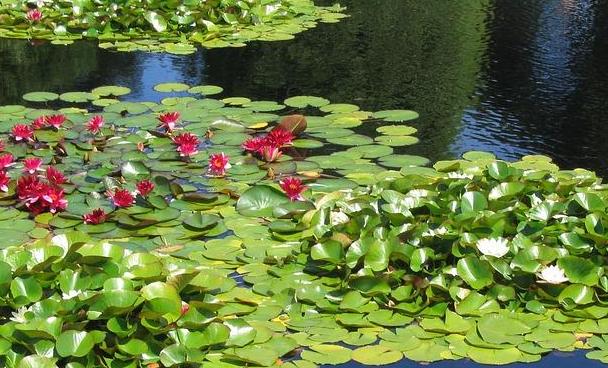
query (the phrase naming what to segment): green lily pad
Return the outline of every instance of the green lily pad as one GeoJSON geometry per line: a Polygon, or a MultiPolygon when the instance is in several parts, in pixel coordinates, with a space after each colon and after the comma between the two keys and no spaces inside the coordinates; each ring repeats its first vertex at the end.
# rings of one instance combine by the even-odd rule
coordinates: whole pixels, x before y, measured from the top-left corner
{"type": "Polygon", "coordinates": [[[161,83],[154,86],[154,90],[158,92],[182,92],[187,91],[191,88],[187,84],[181,83],[161,83]]]}
{"type": "Polygon", "coordinates": [[[55,93],[49,92],[31,92],[24,95],[23,94],[23,99],[27,101],[36,102],[45,102],[57,100],[59,97],[59,95],[55,93]]]}
{"type": "Polygon", "coordinates": [[[273,212],[274,207],[288,202],[287,198],[283,193],[272,187],[264,185],[258,185],[244,192],[239,199],[236,205],[236,208],[238,212],[245,216],[256,217],[271,217],[273,212]]]}
{"type": "Polygon", "coordinates": [[[375,138],[376,143],[383,145],[395,147],[411,145],[418,143],[419,139],[415,137],[409,136],[395,136],[383,135],[375,138]]]}

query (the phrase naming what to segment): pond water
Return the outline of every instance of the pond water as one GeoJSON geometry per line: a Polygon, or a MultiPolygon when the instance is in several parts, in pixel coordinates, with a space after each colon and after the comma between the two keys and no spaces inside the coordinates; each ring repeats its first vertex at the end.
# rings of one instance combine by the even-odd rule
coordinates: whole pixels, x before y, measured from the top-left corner
{"type": "Polygon", "coordinates": [[[320,95],[336,102],[353,102],[366,109],[410,108],[420,112],[421,118],[416,123],[422,143],[408,148],[406,153],[421,154],[433,160],[450,158],[472,149],[489,150],[504,159],[515,159],[525,154],[538,153],[549,155],[566,168],[583,167],[596,170],[603,175],[608,174],[606,137],[608,132],[604,110],[608,96],[608,8],[606,0],[531,0],[489,1],[473,0],[450,2],[438,0],[343,0],[352,17],[337,24],[322,24],[317,29],[300,34],[293,41],[254,43],[245,48],[205,50],[189,56],[135,53],[118,53],[101,50],[92,43],[78,43],[69,47],[42,45],[34,47],[24,41],[0,40],[0,104],[19,103],[21,94],[34,90],[84,90],[103,84],[122,84],[135,89],[129,98],[158,100],[151,87],[160,81],[182,81],[193,84],[208,83],[224,86],[227,94],[275,100],[298,94],[320,95]]]}
{"type": "MultiPolygon", "coordinates": [[[[253,43],[245,48],[206,50],[188,56],[136,53],[118,53],[101,50],[93,43],[83,42],[67,47],[44,44],[33,46],[25,41],[0,39],[0,104],[20,103],[22,93],[39,90],[59,91],[86,90],[104,84],[126,85],[134,90],[128,99],[157,101],[162,97],[151,89],[158,82],[177,81],[192,84],[216,84],[224,87],[225,95],[277,100],[296,95],[319,95],[336,102],[351,102],[370,110],[413,108],[421,114],[414,124],[419,130],[420,144],[408,147],[401,152],[422,155],[434,160],[453,158],[469,150],[493,151],[501,159],[515,159],[526,154],[547,154],[565,168],[582,167],[595,170],[603,176],[608,174],[607,154],[608,120],[605,116],[608,96],[608,0],[470,0],[454,1],[432,0],[341,0],[352,16],[337,24],[322,24],[317,29],[300,34],[293,41],[253,43]]],[[[552,354],[535,366],[542,367],[584,364],[588,367],[600,366],[599,362],[583,360],[584,352],[552,354]]],[[[478,366],[470,363],[440,362],[429,367],[478,366]]],[[[410,362],[401,362],[390,367],[419,366],[410,362]]]]}

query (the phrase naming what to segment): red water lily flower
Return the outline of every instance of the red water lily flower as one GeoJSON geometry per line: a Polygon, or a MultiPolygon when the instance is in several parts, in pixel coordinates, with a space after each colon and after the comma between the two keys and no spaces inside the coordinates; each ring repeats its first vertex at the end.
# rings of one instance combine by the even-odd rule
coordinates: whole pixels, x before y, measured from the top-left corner
{"type": "Polygon", "coordinates": [[[268,144],[276,146],[280,148],[287,145],[290,145],[295,137],[291,132],[282,128],[276,128],[269,133],[266,137],[266,140],[268,144]]]}
{"type": "Polygon", "coordinates": [[[200,142],[199,138],[194,134],[187,132],[180,134],[173,138],[173,141],[177,146],[176,150],[180,153],[180,156],[184,157],[188,157],[194,155],[198,153],[198,146],[200,142]]]}
{"type": "Polygon", "coordinates": [[[65,115],[61,114],[57,114],[55,115],[47,116],[46,119],[47,124],[51,125],[52,126],[57,129],[59,129],[65,122],[67,120],[65,115]]]}
{"type": "Polygon", "coordinates": [[[5,150],[5,144],[3,140],[0,140],[0,152],[5,150]]]}
{"type": "Polygon", "coordinates": [[[266,145],[266,141],[264,137],[255,137],[253,138],[247,139],[242,145],[243,149],[249,152],[256,153],[261,153],[262,148],[266,145]]]}
{"type": "Polygon", "coordinates": [[[261,152],[262,158],[267,162],[273,162],[280,158],[282,154],[279,147],[271,145],[267,145],[262,147],[261,152]]]}
{"type": "Polygon", "coordinates": [[[13,165],[14,165],[14,156],[10,153],[6,153],[2,155],[0,155],[0,170],[3,170],[13,165]]]}
{"type": "Polygon", "coordinates": [[[185,132],[178,135],[173,138],[173,142],[177,145],[187,144],[198,145],[200,142],[199,138],[194,134],[189,132],[185,132]]]}
{"type": "Polygon", "coordinates": [[[32,158],[28,158],[24,159],[24,166],[23,171],[30,174],[33,174],[40,169],[41,166],[43,161],[41,158],[34,157],[32,158]]]}
{"type": "Polygon", "coordinates": [[[27,175],[19,178],[17,183],[16,190],[17,195],[19,199],[25,201],[34,202],[38,200],[42,196],[46,190],[43,183],[35,176],[31,175],[27,175]]]}
{"type": "Polygon", "coordinates": [[[223,153],[212,154],[209,159],[208,168],[208,173],[215,176],[224,176],[226,172],[231,166],[229,162],[229,157],[223,153]]]}
{"type": "Polygon", "coordinates": [[[87,123],[86,128],[87,131],[93,134],[96,134],[100,132],[105,122],[103,117],[99,115],[96,115],[91,118],[87,123]]]}
{"type": "Polygon", "coordinates": [[[47,202],[46,202],[42,200],[38,200],[34,202],[25,202],[26,207],[32,215],[36,216],[46,211],[48,208],[47,202]]]}
{"type": "Polygon", "coordinates": [[[25,17],[26,17],[27,20],[33,23],[39,22],[42,18],[43,14],[42,13],[39,9],[32,9],[27,12],[25,17]]]}
{"type": "Polygon", "coordinates": [[[42,198],[48,203],[49,211],[52,213],[63,210],[67,207],[68,203],[65,197],[64,190],[60,188],[56,187],[50,187],[47,191],[42,198]]]}
{"type": "Polygon", "coordinates": [[[10,177],[8,175],[5,171],[0,171],[0,190],[4,192],[7,192],[8,190],[8,185],[10,181],[10,177]]]}
{"type": "Polygon", "coordinates": [[[35,128],[35,130],[44,128],[47,124],[46,120],[46,116],[42,115],[32,121],[31,125],[34,130],[35,128]]]}
{"type": "Polygon", "coordinates": [[[190,144],[184,144],[177,147],[177,151],[179,152],[181,157],[187,157],[192,156],[198,153],[198,146],[190,144]]]}
{"type": "Polygon", "coordinates": [[[64,190],[58,186],[53,186],[43,182],[36,176],[31,175],[27,175],[20,177],[17,183],[16,192],[19,199],[23,201],[30,212],[35,215],[39,214],[46,211],[53,213],[63,210],[67,207],[68,203],[65,197],[64,190]]]}
{"type": "Polygon", "coordinates": [[[286,194],[291,201],[304,200],[301,194],[307,187],[303,185],[302,181],[298,178],[293,177],[289,177],[284,179],[285,180],[280,181],[280,186],[286,194]]]}
{"type": "Polygon", "coordinates": [[[100,224],[105,222],[107,218],[107,215],[103,209],[99,208],[94,210],[90,213],[83,215],[83,220],[85,224],[100,224]]]}
{"type": "Polygon", "coordinates": [[[124,189],[117,189],[112,193],[111,191],[109,196],[112,200],[114,205],[117,207],[131,207],[135,202],[135,198],[128,190],[124,189]]]}
{"type": "Polygon", "coordinates": [[[137,191],[142,197],[146,197],[149,193],[151,193],[155,186],[150,180],[142,180],[136,184],[137,191]]]}
{"type": "Polygon", "coordinates": [[[14,140],[18,142],[23,141],[31,141],[33,140],[33,136],[34,130],[31,126],[24,124],[17,124],[11,129],[11,133],[14,140]]]}
{"type": "Polygon", "coordinates": [[[170,132],[174,130],[176,125],[180,118],[180,116],[179,112],[169,112],[161,114],[158,118],[160,122],[159,127],[165,128],[166,132],[170,132]]]}
{"type": "Polygon", "coordinates": [[[281,148],[287,145],[290,145],[295,137],[291,132],[282,128],[276,128],[265,136],[251,138],[247,140],[242,144],[242,148],[247,151],[257,154],[257,156],[267,162],[274,162],[282,155],[281,148]]]}
{"type": "Polygon", "coordinates": [[[67,180],[64,175],[60,171],[55,168],[51,166],[48,166],[46,170],[46,177],[50,184],[57,186],[61,185],[67,182],[67,180]]]}
{"type": "Polygon", "coordinates": [[[40,181],[36,176],[30,175],[20,177],[17,183],[16,192],[19,199],[23,201],[30,212],[35,215],[39,214],[50,208],[50,202],[54,202],[54,195],[49,196],[51,190],[50,186],[40,181]],[[50,201],[44,199],[45,195],[50,201]]]}

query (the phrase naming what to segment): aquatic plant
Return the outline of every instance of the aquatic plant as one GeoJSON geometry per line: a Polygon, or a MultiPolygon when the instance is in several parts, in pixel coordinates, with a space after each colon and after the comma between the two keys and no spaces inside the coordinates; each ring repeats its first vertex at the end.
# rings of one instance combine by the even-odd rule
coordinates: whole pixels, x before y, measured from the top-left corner
{"type": "Polygon", "coordinates": [[[0,135],[5,139],[0,160],[0,305],[5,315],[0,331],[0,360],[5,367],[104,366],[177,366],[191,362],[205,367],[276,366],[299,368],[356,361],[374,366],[406,359],[425,362],[466,358],[492,364],[535,361],[552,350],[592,349],[587,357],[608,362],[606,329],[608,280],[605,270],[608,199],[606,185],[591,172],[582,169],[561,170],[545,156],[528,156],[510,164],[484,152],[468,152],[460,160],[441,161],[428,168],[428,159],[393,151],[417,142],[409,125],[418,115],[408,110],[366,112],[351,104],[335,104],[316,96],[293,96],[281,103],[236,97],[211,98],[222,91],[219,87],[167,83],[154,88],[171,93],[159,103],[120,101],[129,89],[107,85],[88,92],[33,92],[23,96],[29,105],[0,106],[0,135]],[[255,148],[267,145],[282,152],[275,160],[268,160],[255,148]],[[379,135],[373,138],[355,133],[362,124],[373,125],[379,135]],[[32,132],[18,141],[14,134],[14,126],[25,125],[32,132]],[[176,125],[157,126],[162,115],[176,125]],[[89,129],[92,121],[103,122],[94,133],[89,129]],[[326,147],[343,149],[326,155],[326,147]]]}
{"type": "Polygon", "coordinates": [[[343,16],[341,6],[325,7],[316,6],[312,0],[188,1],[184,2],[170,1],[144,1],[132,0],[117,2],[103,0],[91,1],[47,1],[5,0],[0,3],[0,37],[42,40],[49,40],[55,44],[68,44],[81,39],[98,39],[100,47],[123,51],[160,51],[178,54],[187,54],[195,52],[195,46],[212,47],[243,46],[245,41],[264,40],[271,41],[292,39],[294,34],[315,26],[317,22],[336,22],[343,16]]]}

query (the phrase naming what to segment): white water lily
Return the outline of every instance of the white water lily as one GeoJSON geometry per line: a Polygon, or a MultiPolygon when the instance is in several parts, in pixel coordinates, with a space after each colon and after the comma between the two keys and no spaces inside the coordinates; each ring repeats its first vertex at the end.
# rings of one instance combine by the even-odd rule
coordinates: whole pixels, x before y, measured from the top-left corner
{"type": "Polygon", "coordinates": [[[411,190],[406,194],[408,197],[421,198],[426,197],[429,195],[429,191],[428,190],[420,189],[415,189],[411,190]]]}
{"type": "Polygon", "coordinates": [[[272,14],[273,13],[277,11],[281,7],[279,3],[272,5],[267,5],[266,8],[266,15],[272,14]]]}
{"type": "Polygon", "coordinates": [[[335,226],[346,223],[351,219],[344,212],[340,211],[331,211],[330,216],[330,221],[332,226],[335,226]]]}
{"type": "Polygon", "coordinates": [[[453,179],[472,179],[474,175],[466,174],[463,172],[449,172],[448,174],[447,172],[447,177],[453,179]]]}
{"type": "Polygon", "coordinates": [[[458,276],[458,274],[457,267],[447,267],[443,269],[443,273],[450,275],[454,277],[458,276]]]}
{"type": "Polygon", "coordinates": [[[62,295],[62,299],[65,300],[69,300],[77,297],[83,294],[84,293],[80,290],[71,290],[67,293],[63,293],[62,295]]]}
{"type": "Polygon", "coordinates": [[[12,312],[12,317],[9,319],[11,320],[18,323],[25,323],[27,322],[27,318],[25,317],[25,313],[29,312],[29,309],[24,306],[19,308],[16,312],[12,312]]]}
{"type": "Polygon", "coordinates": [[[555,265],[547,266],[542,269],[542,271],[538,275],[538,277],[547,283],[554,284],[558,284],[569,281],[564,272],[559,266],[555,265]]]}
{"type": "Polygon", "coordinates": [[[423,236],[427,236],[432,237],[441,235],[445,235],[448,231],[448,230],[445,226],[441,226],[435,229],[429,229],[423,232],[422,235],[423,236]]]}
{"type": "Polygon", "coordinates": [[[498,258],[502,257],[509,252],[508,240],[500,237],[496,238],[487,238],[481,239],[477,241],[476,245],[478,249],[482,254],[498,258]]]}

